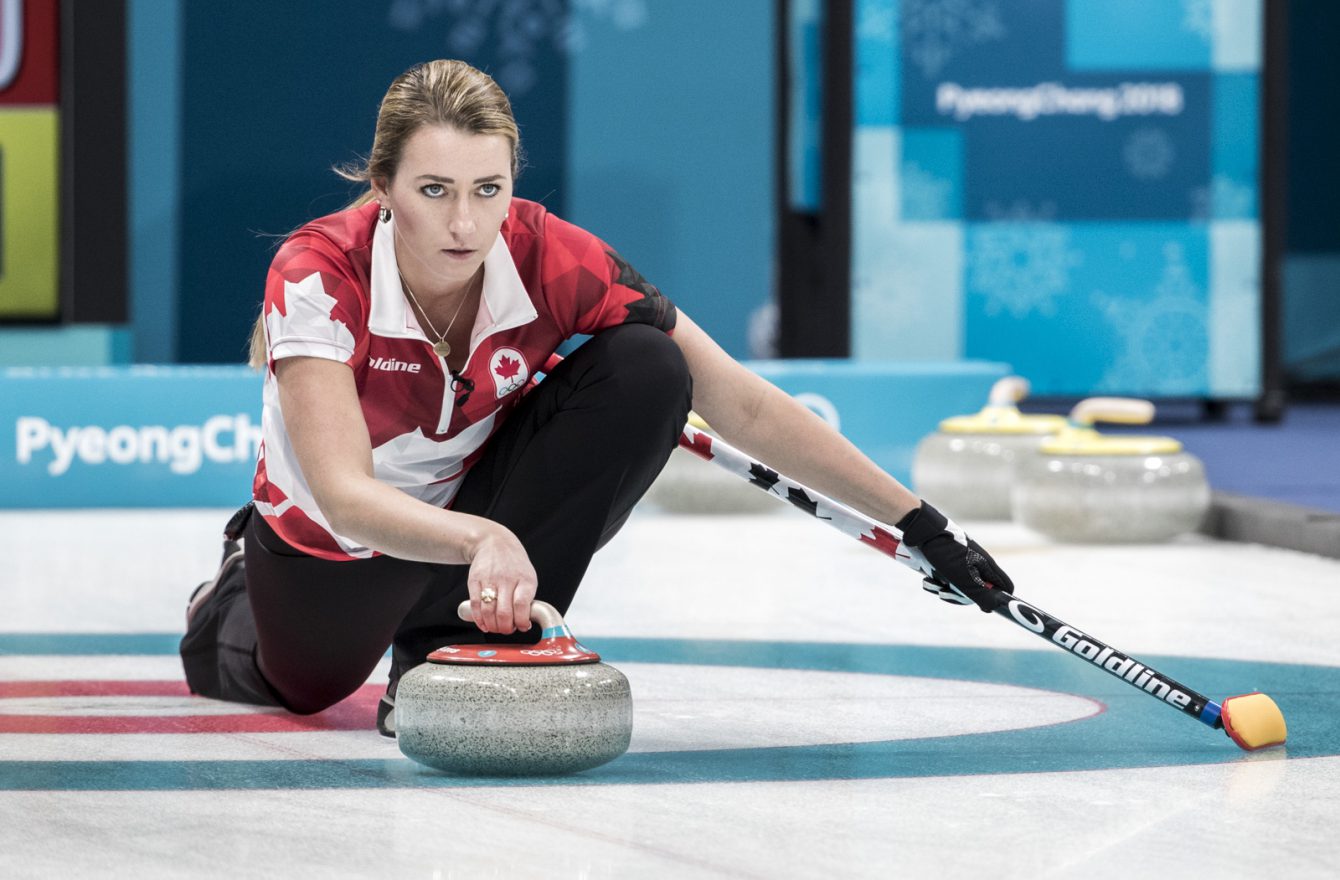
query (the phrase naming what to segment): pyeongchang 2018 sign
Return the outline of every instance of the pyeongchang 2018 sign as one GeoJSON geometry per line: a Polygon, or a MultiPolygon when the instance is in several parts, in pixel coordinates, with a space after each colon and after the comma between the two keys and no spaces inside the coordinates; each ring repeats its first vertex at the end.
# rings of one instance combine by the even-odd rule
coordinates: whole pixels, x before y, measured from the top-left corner
{"type": "MultiPolygon", "coordinates": [[[[140,366],[94,368],[0,368],[0,508],[141,507],[229,507],[249,500],[260,435],[262,377],[248,367],[140,366]]],[[[993,384],[1010,371],[1006,364],[989,362],[919,363],[854,363],[844,360],[746,361],[748,367],[793,396],[838,429],[885,470],[906,482],[916,444],[944,418],[979,409],[993,384]]]]}
{"type": "Polygon", "coordinates": [[[46,508],[95,507],[229,506],[243,503],[250,495],[251,480],[260,443],[261,377],[245,367],[136,367],[117,368],[11,369],[0,372],[0,507],[46,508]]]}

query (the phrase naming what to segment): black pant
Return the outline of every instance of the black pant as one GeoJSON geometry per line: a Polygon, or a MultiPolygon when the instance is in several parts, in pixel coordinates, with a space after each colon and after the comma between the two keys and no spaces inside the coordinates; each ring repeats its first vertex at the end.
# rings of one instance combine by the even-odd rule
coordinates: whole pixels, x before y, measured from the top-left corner
{"type": "MultiPolygon", "coordinates": [[[[671,338],[645,325],[624,325],[595,335],[532,390],[491,440],[483,458],[468,472],[451,509],[486,517],[512,529],[526,549],[538,576],[538,597],[566,613],[593,554],[616,533],[672,453],[690,407],[691,381],[681,353],[671,338]]],[[[468,566],[411,562],[387,556],[336,562],[312,557],[290,547],[257,515],[252,515],[245,531],[245,591],[221,585],[194,618],[182,645],[183,662],[192,692],[225,700],[283,706],[299,714],[319,711],[350,695],[363,684],[389,645],[393,646],[392,693],[398,677],[439,646],[456,642],[535,642],[539,633],[486,634],[456,616],[456,606],[467,597],[468,566]]]]}

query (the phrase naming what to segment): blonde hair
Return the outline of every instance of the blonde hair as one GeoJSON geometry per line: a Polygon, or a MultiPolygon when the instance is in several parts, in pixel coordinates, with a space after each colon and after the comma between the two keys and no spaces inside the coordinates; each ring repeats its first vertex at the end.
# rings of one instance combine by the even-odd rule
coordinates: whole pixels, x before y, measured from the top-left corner
{"type": "MultiPolygon", "coordinates": [[[[392,82],[380,104],[371,152],[365,162],[335,167],[335,172],[345,179],[355,182],[389,181],[395,176],[407,142],[414,132],[424,125],[444,125],[474,134],[503,136],[512,144],[512,177],[519,175],[523,162],[519,132],[508,97],[490,76],[464,62],[456,60],[435,60],[416,65],[403,73],[392,82]]],[[[263,309],[251,333],[249,363],[259,369],[267,363],[263,309]]],[[[374,199],[371,187],[345,208],[360,207],[374,199]]]]}

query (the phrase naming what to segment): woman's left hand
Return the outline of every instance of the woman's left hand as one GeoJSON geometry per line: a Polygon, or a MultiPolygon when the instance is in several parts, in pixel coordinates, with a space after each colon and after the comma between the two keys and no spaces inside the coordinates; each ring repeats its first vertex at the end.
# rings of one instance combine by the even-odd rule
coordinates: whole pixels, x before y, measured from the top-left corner
{"type": "Polygon", "coordinates": [[[976,603],[983,612],[991,612],[1014,592],[1012,581],[989,554],[957,525],[925,501],[896,524],[905,544],[919,550],[934,570],[934,578],[928,578],[925,588],[945,600],[959,604],[976,603]]]}

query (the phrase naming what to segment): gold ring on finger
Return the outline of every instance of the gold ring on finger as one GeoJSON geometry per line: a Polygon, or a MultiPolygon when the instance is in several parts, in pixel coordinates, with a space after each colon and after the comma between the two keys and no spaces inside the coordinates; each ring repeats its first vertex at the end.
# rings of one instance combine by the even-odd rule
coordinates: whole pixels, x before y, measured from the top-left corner
{"type": "Polygon", "coordinates": [[[492,588],[485,588],[481,591],[480,598],[481,604],[491,604],[495,602],[497,597],[496,591],[492,588]]]}

